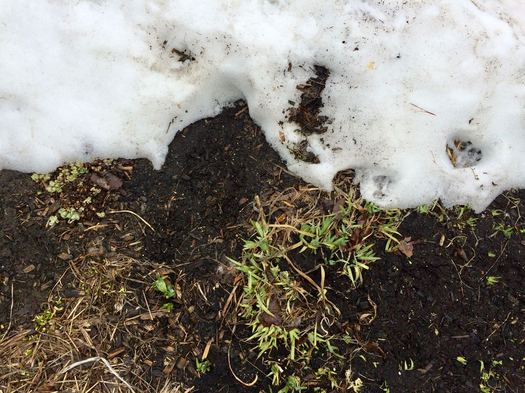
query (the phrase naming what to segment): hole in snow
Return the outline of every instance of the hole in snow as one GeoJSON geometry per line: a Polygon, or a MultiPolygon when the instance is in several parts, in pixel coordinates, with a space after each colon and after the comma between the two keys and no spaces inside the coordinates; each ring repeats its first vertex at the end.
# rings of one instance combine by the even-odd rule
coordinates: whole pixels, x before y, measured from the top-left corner
{"type": "Polygon", "coordinates": [[[328,122],[328,117],[319,115],[323,106],[322,93],[326,85],[326,82],[330,74],[329,70],[323,66],[315,65],[314,67],[315,75],[304,84],[297,85],[297,89],[301,91],[301,101],[298,107],[289,108],[289,121],[294,122],[300,126],[300,132],[307,136],[313,134],[321,134],[327,131],[325,124],[328,122]]]}
{"type": "Polygon", "coordinates": [[[448,142],[446,148],[447,154],[452,164],[456,168],[466,168],[474,166],[482,159],[483,155],[481,149],[476,146],[470,141],[466,141],[456,138],[448,142]]]}

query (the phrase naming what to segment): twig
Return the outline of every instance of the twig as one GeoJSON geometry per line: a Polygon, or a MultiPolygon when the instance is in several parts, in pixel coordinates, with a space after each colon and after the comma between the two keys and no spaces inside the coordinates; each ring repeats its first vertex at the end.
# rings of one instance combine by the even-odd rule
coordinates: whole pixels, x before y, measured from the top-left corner
{"type": "Polygon", "coordinates": [[[488,337],[486,337],[484,341],[488,342],[489,339],[505,324],[508,320],[511,314],[511,312],[510,311],[504,321],[500,324],[496,324],[496,328],[492,331],[488,337]]]}
{"type": "Polygon", "coordinates": [[[231,363],[231,345],[228,349],[228,365],[231,372],[235,379],[239,382],[245,386],[249,387],[253,386],[257,383],[258,379],[258,375],[256,374],[254,379],[252,382],[248,383],[245,382],[240,379],[235,373],[232,368],[231,363]]]}
{"type": "Polygon", "coordinates": [[[11,303],[10,308],[9,323],[6,330],[2,336],[1,340],[0,338],[0,343],[3,342],[9,331],[11,327],[12,323],[12,317],[14,305],[14,285],[12,281],[11,286],[11,303]]]}
{"type": "Polygon", "coordinates": [[[126,213],[131,214],[138,218],[141,221],[154,232],[155,232],[155,229],[144,219],[141,216],[134,212],[130,210],[113,210],[108,212],[111,214],[122,213],[126,213]]]}
{"type": "Polygon", "coordinates": [[[411,103],[409,104],[411,105],[423,112],[434,116],[438,116],[436,114],[425,109],[415,104],[411,103]]]}
{"type": "Polygon", "coordinates": [[[111,373],[127,387],[132,393],[136,393],[135,392],[131,385],[122,378],[113,368],[110,364],[109,361],[104,358],[100,357],[94,357],[86,359],[76,362],[70,365],[60,372],[60,374],[64,374],[72,369],[85,364],[100,361],[104,364],[111,373]]]}

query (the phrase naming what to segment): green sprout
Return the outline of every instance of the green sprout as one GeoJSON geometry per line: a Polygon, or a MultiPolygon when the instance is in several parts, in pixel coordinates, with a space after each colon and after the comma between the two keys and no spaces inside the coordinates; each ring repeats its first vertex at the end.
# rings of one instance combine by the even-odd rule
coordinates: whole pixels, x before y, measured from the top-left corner
{"type": "Polygon", "coordinates": [[[58,212],[61,218],[66,219],[68,223],[72,223],[72,222],[80,220],[81,214],[83,212],[83,208],[77,209],[71,207],[69,208],[60,208],[58,212]]]}
{"type": "Polygon", "coordinates": [[[485,279],[486,285],[488,286],[492,286],[497,284],[501,281],[501,277],[499,276],[487,276],[485,279]]]}
{"type": "Polygon", "coordinates": [[[285,386],[278,391],[278,393],[291,393],[300,392],[307,389],[306,388],[306,387],[301,384],[301,381],[299,377],[294,375],[290,375],[287,379],[285,386]]]}
{"type": "Polygon", "coordinates": [[[33,317],[33,322],[35,322],[35,330],[39,331],[40,332],[46,332],[51,321],[54,316],[54,315],[53,311],[49,309],[46,309],[33,317]]]}
{"type": "Polygon", "coordinates": [[[160,275],[159,274],[153,284],[153,288],[159,292],[167,299],[171,299],[175,297],[176,293],[173,287],[169,281],[160,275]]]}
{"type": "Polygon", "coordinates": [[[208,373],[211,369],[211,362],[208,360],[200,360],[197,358],[195,359],[196,369],[197,373],[200,375],[208,373]]]}

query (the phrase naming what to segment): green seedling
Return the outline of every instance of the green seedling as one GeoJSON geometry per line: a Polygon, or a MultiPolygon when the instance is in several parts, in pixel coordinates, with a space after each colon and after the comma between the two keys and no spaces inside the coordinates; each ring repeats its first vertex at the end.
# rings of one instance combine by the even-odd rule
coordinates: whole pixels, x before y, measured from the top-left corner
{"type": "Polygon", "coordinates": [[[34,323],[35,321],[35,330],[39,331],[40,332],[46,332],[51,321],[54,316],[53,310],[47,309],[34,316],[33,321],[34,323]]]}
{"type": "Polygon", "coordinates": [[[55,215],[53,215],[49,217],[47,221],[46,226],[51,228],[55,226],[59,222],[59,218],[55,215]]]}
{"type": "Polygon", "coordinates": [[[202,375],[208,373],[211,369],[211,362],[208,360],[199,360],[197,357],[195,360],[196,368],[196,370],[199,375],[202,375]]]}
{"type": "Polygon", "coordinates": [[[58,214],[59,214],[61,218],[67,220],[68,223],[72,223],[75,221],[79,221],[83,210],[83,208],[77,209],[70,207],[72,208],[61,208],[58,210],[58,214]]]}
{"type": "Polygon", "coordinates": [[[415,364],[413,360],[411,359],[409,359],[408,363],[406,360],[401,363],[399,367],[400,370],[406,371],[410,371],[414,370],[415,366],[415,364]]]}
{"type": "Polygon", "coordinates": [[[493,360],[489,368],[487,369],[483,361],[480,360],[480,383],[479,385],[481,393],[494,393],[500,391],[497,386],[492,386],[499,380],[499,376],[495,369],[504,363],[501,361],[497,361],[493,360]]]}
{"type": "Polygon", "coordinates": [[[160,307],[164,310],[169,311],[167,312],[172,312],[174,308],[174,304],[172,303],[165,303],[160,307]]]}
{"type": "Polygon", "coordinates": [[[417,213],[423,215],[429,214],[432,209],[432,206],[430,205],[421,205],[417,207],[416,210],[417,213]]]}
{"type": "Polygon", "coordinates": [[[283,369],[277,362],[271,362],[270,371],[271,372],[267,375],[272,379],[272,386],[276,386],[280,385],[281,381],[281,376],[284,370],[283,369]]]}
{"type": "Polygon", "coordinates": [[[153,284],[153,288],[162,294],[166,299],[170,299],[175,298],[176,294],[175,290],[171,284],[168,280],[161,276],[157,276],[157,277],[153,284]]]}
{"type": "Polygon", "coordinates": [[[324,367],[318,369],[315,374],[317,378],[324,378],[328,380],[332,389],[336,389],[339,388],[339,384],[336,372],[328,368],[324,367]]]}
{"type": "Polygon", "coordinates": [[[493,228],[494,232],[489,237],[493,237],[499,233],[503,235],[506,239],[510,239],[513,233],[513,228],[512,226],[508,226],[502,223],[498,223],[493,225],[493,228]]]}
{"type": "Polygon", "coordinates": [[[487,276],[485,279],[486,285],[488,286],[492,286],[497,284],[501,281],[501,277],[497,276],[487,276]]]}
{"type": "Polygon", "coordinates": [[[35,173],[31,175],[31,178],[34,182],[39,183],[44,183],[49,181],[51,177],[49,174],[39,174],[35,173]]]}
{"type": "Polygon", "coordinates": [[[278,391],[278,393],[291,393],[300,392],[307,389],[306,387],[301,384],[301,379],[297,376],[293,375],[288,377],[285,386],[278,391]]]}

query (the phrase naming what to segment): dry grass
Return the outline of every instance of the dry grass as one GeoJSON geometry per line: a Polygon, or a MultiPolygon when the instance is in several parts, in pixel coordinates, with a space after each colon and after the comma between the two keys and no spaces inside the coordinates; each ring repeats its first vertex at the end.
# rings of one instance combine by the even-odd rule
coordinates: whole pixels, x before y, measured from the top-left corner
{"type": "Polygon", "coordinates": [[[166,348],[167,339],[147,334],[147,329],[153,331],[158,318],[165,313],[157,306],[149,305],[147,293],[151,292],[151,283],[157,274],[170,274],[172,270],[163,265],[143,262],[121,255],[106,259],[80,258],[74,261],[51,292],[45,309],[33,319],[34,327],[18,331],[12,331],[0,343],[0,392],[191,392],[190,388],[169,380],[169,372],[161,384],[153,385],[147,369],[148,363],[160,348],[166,348]]]}

